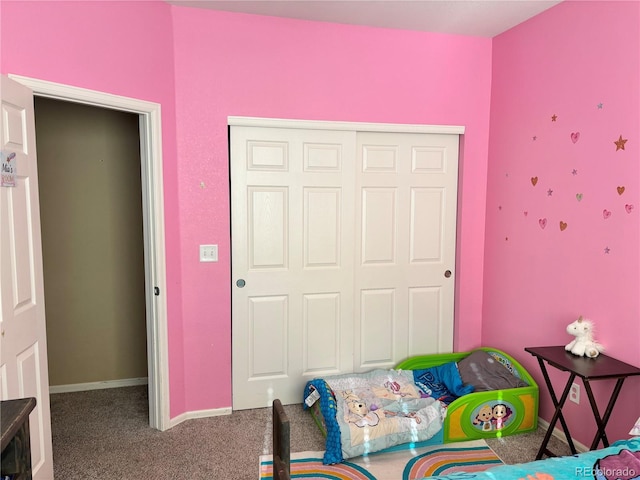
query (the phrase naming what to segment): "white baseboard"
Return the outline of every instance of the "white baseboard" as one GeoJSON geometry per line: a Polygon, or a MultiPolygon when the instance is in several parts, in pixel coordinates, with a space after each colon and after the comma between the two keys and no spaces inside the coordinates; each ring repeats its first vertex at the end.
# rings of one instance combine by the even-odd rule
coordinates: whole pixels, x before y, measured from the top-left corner
{"type": "MultiPolygon", "coordinates": [[[[562,429],[557,427],[555,427],[552,433],[552,435],[565,444],[568,445],[566,438],[562,429]]],[[[572,438],[574,445],[579,453],[589,451],[589,448],[585,445],[572,438]]],[[[546,421],[539,417],[538,420],[538,425],[546,431],[549,426],[549,422],[546,421]]]]}
{"type": "Polygon", "coordinates": [[[232,412],[232,407],[224,407],[226,408],[221,408],[195,411],[183,413],[171,419],[169,423],[169,429],[187,420],[194,419],[203,418],[226,415],[230,415],[232,412]]]}
{"type": "Polygon", "coordinates": [[[145,385],[148,384],[148,377],[141,377],[139,378],[134,378],[117,380],[94,382],[73,384],[52,386],[49,387],[49,393],[52,394],[85,391],[103,389],[115,388],[131,386],[145,385]]]}

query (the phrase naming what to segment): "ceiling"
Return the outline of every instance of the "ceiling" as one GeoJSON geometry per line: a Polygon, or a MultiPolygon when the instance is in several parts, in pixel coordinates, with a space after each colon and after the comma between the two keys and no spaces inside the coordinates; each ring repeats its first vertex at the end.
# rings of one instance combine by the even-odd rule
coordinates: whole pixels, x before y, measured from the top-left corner
{"type": "Polygon", "coordinates": [[[171,4],[183,6],[252,14],[292,18],[306,20],[370,26],[376,27],[486,37],[493,37],[511,28],[557,4],[563,0],[166,0],[171,4]]]}

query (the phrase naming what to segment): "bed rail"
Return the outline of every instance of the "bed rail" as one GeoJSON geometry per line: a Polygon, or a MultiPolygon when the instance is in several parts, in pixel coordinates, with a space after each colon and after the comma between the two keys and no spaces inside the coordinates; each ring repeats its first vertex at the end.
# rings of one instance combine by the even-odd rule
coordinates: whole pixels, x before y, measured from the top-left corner
{"type": "Polygon", "coordinates": [[[273,418],[272,422],[273,426],[273,480],[290,480],[290,425],[288,417],[280,400],[276,398],[273,402],[273,418]]]}

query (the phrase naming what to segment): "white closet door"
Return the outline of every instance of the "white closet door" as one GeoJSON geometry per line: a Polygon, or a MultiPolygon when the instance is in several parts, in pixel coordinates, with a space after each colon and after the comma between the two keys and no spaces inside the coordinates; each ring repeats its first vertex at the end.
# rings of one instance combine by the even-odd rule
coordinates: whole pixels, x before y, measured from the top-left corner
{"type": "Polygon", "coordinates": [[[456,245],[456,216],[459,135],[400,133],[359,132],[357,136],[357,172],[355,275],[355,371],[365,371],[376,367],[389,368],[408,356],[453,351],[454,268],[456,245]]]}
{"type": "Polygon", "coordinates": [[[381,367],[388,368],[410,355],[452,351],[456,234],[458,135],[442,134],[369,132],[352,130],[339,123],[341,130],[239,126],[231,127],[231,140],[233,409],[267,407],[275,397],[286,403],[301,403],[304,384],[312,378],[381,367]]]}
{"type": "Polygon", "coordinates": [[[231,127],[232,277],[232,331],[233,409],[242,409],[269,406],[274,398],[280,398],[284,404],[301,403],[305,383],[312,378],[353,371],[353,296],[354,184],[355,132],[342,131],[244,127],[231,127]]]}

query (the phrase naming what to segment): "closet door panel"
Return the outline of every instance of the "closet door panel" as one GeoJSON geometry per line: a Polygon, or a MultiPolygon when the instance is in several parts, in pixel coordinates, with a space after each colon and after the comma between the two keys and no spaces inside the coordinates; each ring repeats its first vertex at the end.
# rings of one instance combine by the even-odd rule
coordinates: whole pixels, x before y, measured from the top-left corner
{"type": "Polygon", "coordinates": [[[280,398],[283,404],[300,403],[305,383],[314,377],[353,371],[353,262],[352,247],[354,240],[353,218],[355,133],[339,131],[249,127],[232,127],[230,160],[232,212],[232,358],[233,409],[243,409],[269,406],[274,398],[280,398]]]}
{"type": "Polygon", "coordinates": [[[372,367],[390,368],[410,355],[449,352],[453,350],[453,340],[456,232],[458,137],[453,135],[371,132],[358,132],[357,139],[356,215],[357,235],[354,283],[357,297],[368,298],[370,292],[393,291],[392,313],[386,307],[375,313],[373,322],[367,302],[356,303],[355,370],[364,372],[372,367]]]}

